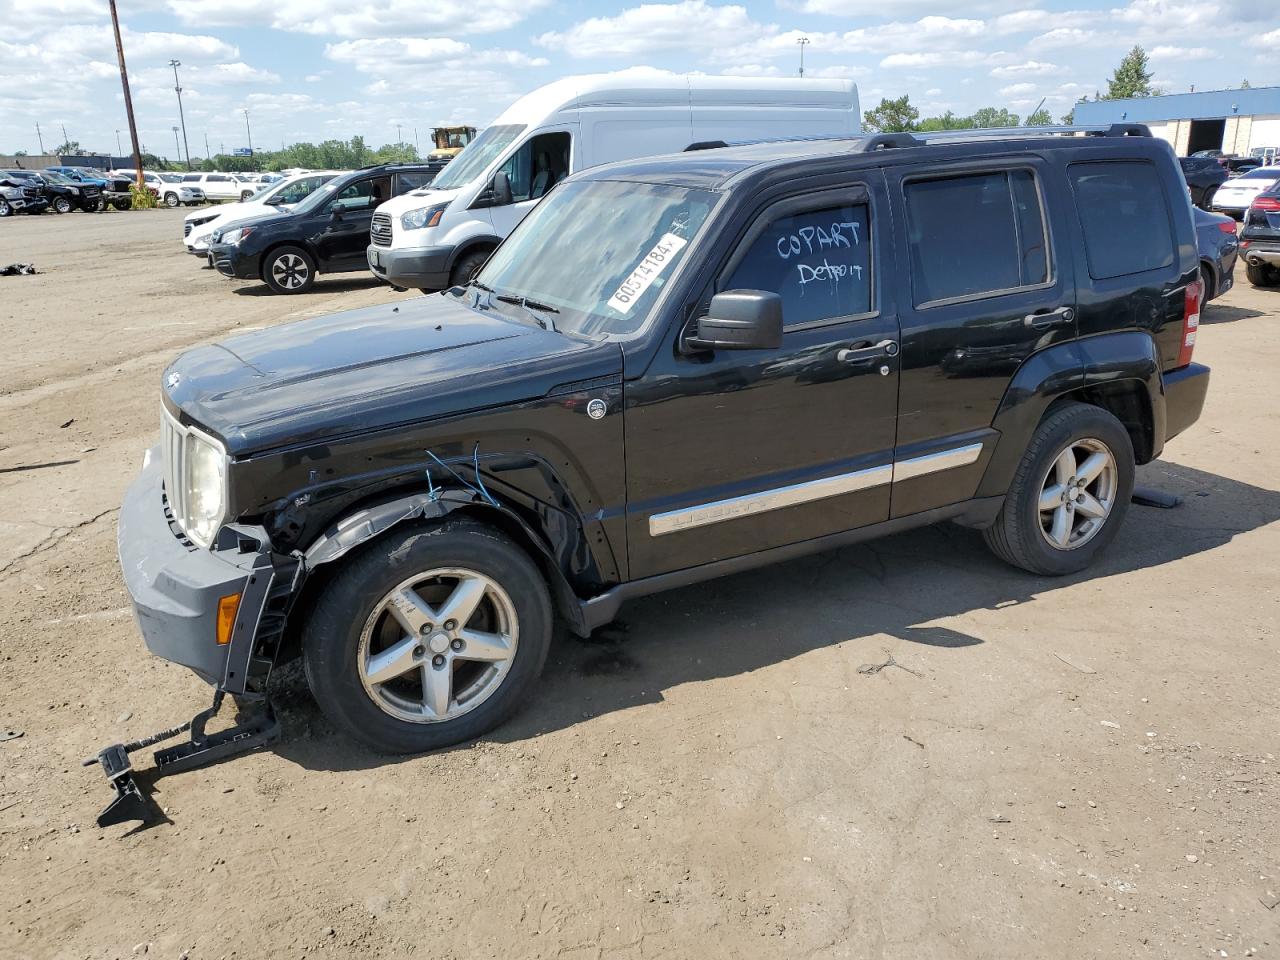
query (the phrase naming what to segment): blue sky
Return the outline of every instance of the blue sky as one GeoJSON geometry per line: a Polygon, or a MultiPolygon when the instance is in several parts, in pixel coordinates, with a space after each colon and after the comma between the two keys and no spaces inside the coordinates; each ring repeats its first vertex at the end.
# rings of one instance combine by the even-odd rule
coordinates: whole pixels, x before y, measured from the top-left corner
{"type": "MultiPolygon", "coordinates": [[[[1114,65],[1136,41],[1150,52],[1158,84],[1171,91],[1280,83],[1280,3],[1239,0],[1127,0],[1033,3],[1029,0],[767,0],[733,3],[698,0],[653,3],[487,0],[118,0],[141,140],[149,151],[173,156],[177,109],[169,58],[180,60],[191,155],[246,145],[243,109],[249,109],[255,146],[362,134],[370,145],[412,138],[415,126],[425,149],[429,127],[449,121],[485,125],[522,93],[561,76],[627,68],[757,76],[794,76],[799,63],[798,37],[807,36],[806,74],[853,78],[866,109],[883,97],[907,93],[924,114],[1004,105],[1024,116],[1044,97],[1056,118],[1079,96],[1103,88],[1114,65]]],[[[61,142],[61,126],[87,149],[115,152],[117,129],[127,147],[127,131],[105,0],[0,0],[0,152],[37,149],[35,123],[40,122],[47,148],[61,142]]]]}

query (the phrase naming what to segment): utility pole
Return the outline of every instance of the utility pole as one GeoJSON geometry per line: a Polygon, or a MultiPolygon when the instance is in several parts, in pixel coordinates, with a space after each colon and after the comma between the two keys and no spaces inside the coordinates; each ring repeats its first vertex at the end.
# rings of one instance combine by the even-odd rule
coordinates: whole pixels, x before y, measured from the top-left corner
{"type": "Polygon", "coordinates": [[[143,166],[132,105],[116,5],[116,0],[108,0],[113,27],[126,111],[131,138],[138,189],[144,188],[143,166]]]}
{"type": "Polygon", "coordinates": [[[65,128],[65,123],[60,124],[64,140],[64,144],[69,144],[70,141],[65,128]]]}
{"type": "Polygon", "coordinates": [[[415,156],[420,156],[420,152],[418,134],[418,130],[416,126],[413,128],[414,134],[415,156]]]}
{"type": "Polygon", "coordinates": [[[812,41],[807,37],[802,37],[797,39],[796,43],[799,45],[800,51],[800,57],[799,76],[804,77],[804,49],[812,41]]]}
{"type": "Polygon", "coordinates": [[[185,128],[185,121],[181,95],[182,90],[178,76],[178,68],[182,63],[176,59],[171,59],[168,64],[173,68],[175,80],[175,90],[177,97],[180,115],[180,121],[182,132],[182,140],[186,155],[186,161],[189,172],[191,168],[189,149],[187,145],[187,136],[185,128]]]}
{"type": "Polygon", "coordinates": [[[41,154],[44,155],[44,150],[41,130],[38,122],[34,125],[36,126],[37,136],[41,154]]]}
{"type": "Polygon", "coordinates": [[[123,156],[123,152],[121,143],[120,138],[120,132],[118,128],[115,131],[117,142],[117,156],[123,156]]]}
{"type": "Polygon", "coordinates": [[[396,124],[397,132],[397,144],[403,143],[401,133],[402,125],[399,123],[396,124]]]}
{"type": "Polygon", "coordinates": [[[243,108],[246,125],[246,130],[248,141],[248,147],[250,151],[251,157],[253,153],[253,149],[249,119],[249,112],[247,108],[243,108]]]}
{"type": "MultiPolygon", "coordinates": [[[[182,155],[181,145],[178,139],[179,127],[175,125],[172,128],[175,138],[175,152],[180,163],[182,155]]],[[[188,166],[190,170],[190,165],[188,161],[188,166]]]]}
{"type": "Polygon", "coordinates": [[[204,135],[204,141],[206,149],[206,159],[211,159],[209,144],[206,131],[204,135]]]}

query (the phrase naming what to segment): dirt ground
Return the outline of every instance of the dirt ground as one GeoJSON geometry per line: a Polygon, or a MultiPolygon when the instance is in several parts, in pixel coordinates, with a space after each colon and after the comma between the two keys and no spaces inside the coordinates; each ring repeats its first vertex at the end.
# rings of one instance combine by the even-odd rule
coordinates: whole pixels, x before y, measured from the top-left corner
{"type": "Polygon", "coordinates": [[[42,275],[0,279],[0,730],[24,732],[0,743],[0,959],[79,958],[644,958],[1280,957],[1280,580],[1280,384],[1280,293],[1242,285],[1206,310],[1196,357],[1215,368],[1205,416],[1141,474],[1144,482],[1185,497],[1176,511],[1135,507],[1104,561],[1086,576],[1042,580],[1002,566],[969,530],[938,527],[654,597],[623,609],[624,626],[591,643],[559,639],[534,702],[488,740],[402,761],[372,756],[328,727],[294,668],[277,673],[285,737],[274,750],[159,781],[155,793],[171,821],[147,830],[97,829],[93,818],[111,794],[102,774],[79,763],[103,745],[165,728],[206,705],[209,690],[189,673],[148,656],[134,627],[115,559],[115,510],[157,428],[159,371],[182,348],[238,330],[405,296],[353,274],[290,300],[218,277],[181,250],[179,211],[21,218],[0,223],[0,262],[34,260],[42,275]]]}

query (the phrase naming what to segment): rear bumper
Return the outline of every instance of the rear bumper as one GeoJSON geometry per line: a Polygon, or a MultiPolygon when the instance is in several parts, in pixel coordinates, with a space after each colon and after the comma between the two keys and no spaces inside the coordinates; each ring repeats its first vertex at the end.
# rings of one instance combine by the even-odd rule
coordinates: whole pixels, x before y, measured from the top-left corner
{"type": "Polygon", "coordinates": [[[395,286],[409,288],[413,287],[439,290],[449,286],[449,268],[455,249],[453,245],[446,245],[409,249],[397,249],[371,244],[367,248],[367,261],[371,272],[380,279],[395,286]]]}
{"type": "Polygon", "coordinates": [[[118,524],[118,553],[123,576],[145,644],[153,655],[188,667],[209,683],[235,686],[240,677],[227,677],[234,647],[251,647],[261,611],[263,590],[258,582],[271,582],[271,556],[264,550],[242,554],[237,546],[223,550],[198,548],[183,539],[168,519],[163,492],[160,447],[151,450],[150,461],[126,493],[118,524]],[[219,599],[237,593],[243,597],[230,644],[217,644],[216,625],[219,599]]]}
{"type": "Polygon", "coordinates": [[[1165,441],[1172,439],[1196,422],[1202,411],[1210,379],[1210,368],[1201,364],[1192,363],[1183,368],[1165,373],[1163,377],[1166,413],[1165,418],[1165,441]]]}
{"type": "Polygon", "coordinates": [[[1280,242],[1250,241],[1248,246],[1242,246],[1238,254],[1248,263],[1254,265],[1266,264],[1274,266],[1280,266],[1280,242]]]}

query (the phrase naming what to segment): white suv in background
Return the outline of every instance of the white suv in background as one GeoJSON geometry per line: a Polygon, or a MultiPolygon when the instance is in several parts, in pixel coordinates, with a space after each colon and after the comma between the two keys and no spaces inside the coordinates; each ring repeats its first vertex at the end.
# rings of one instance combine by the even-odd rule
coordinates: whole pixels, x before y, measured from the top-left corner
{"type": "Polygon", "coordinates": [[[222,201],[240,200],[245,186],[231,174],[218,172],[205,172],[203,173],[188,173],[183,176],[183,182],[190,186],[202,189],[204,194],[209,200],[222,201]]]}
{"type": "Polygon", "coordinates": [[[250,200],[206,208],[187,215],[184,222],[184,242],[190,254],[207,257],[209,238],[216,229],[228,223],[275,210],[287,211],[337,175],[337,171],[316,171],[287,178],[273,185],[267,185],[250,200]]]}
{"type": "MultiPolygon", "coordinates": [[[[156,193],[158,201],[172,208],[182,205],[201,205],[207,200],[201,187],[184,182],[184,173],[147,171],[143,170],[144,185],[156,193]]],[[[112,171],[132,181],[136,181],[136,173],[132,170],[112,171]]]]}

